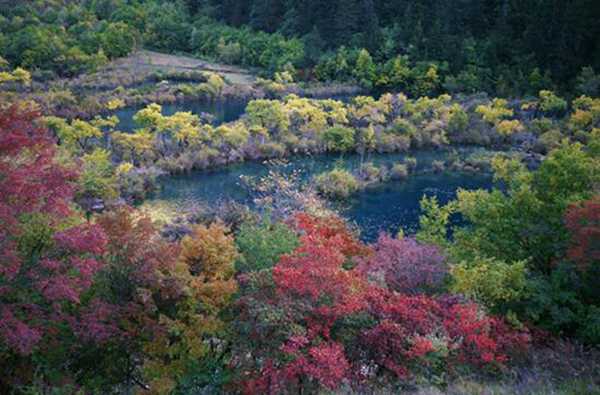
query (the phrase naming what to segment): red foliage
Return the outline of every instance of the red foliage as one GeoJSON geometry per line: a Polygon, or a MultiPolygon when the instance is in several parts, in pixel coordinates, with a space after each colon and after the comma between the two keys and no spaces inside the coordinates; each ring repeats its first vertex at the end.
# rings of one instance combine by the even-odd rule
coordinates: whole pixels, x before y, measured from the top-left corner
{"type": "Polygon", "coordinates": [[[591,264],[600,262],[600,196],[597,196],[593,199],[570,206],[565,216],[566,227],[572,233],[572,240],[571,245],[567,252],[567,256],[582,270],[587,270],[591,264]]]}
{"type": "MultiPolygon", "coordinates": [[[[350,365],[345,356],[343,346],[335,342],[324,343],[308,348],[305,353],[300,353],[300,348],[308,344],[308,340],[304,339],[303,343],[291,346],[285,345],[282,349],[294,360],[280,368],[276,368],[273,360],[268,360],[261,371],[259,376],[244,382],[244,393],[250,394],[261,393],[267,393],[271,394],[289,392],[293,386],[302,385],[303,377],[331,390],[336,389],[350,373],[350,365]]],[[[295,341],[292,337],[288,343],[292,343],[295,341]]]]}
{"type": "Polygon", "coordinates": [[[395,239],[383,233],[373,246],[374,254],[361,261],[360,268],[371,278],[381,277],[390,289],[400,292],[413,294],[428,291],[434,291],[439,288],[448,272],[444,257],[436,246],[424,245],[411,238],[395,239]]]}
{"type": "Polygon", "coordinates": [[[457,354],[456,353],[457,362],[465,362],[477,365],[492,364],[502,364],[508,361],[510,354],[525,350],[530,342],[529,333],[516,331],[508,327],[502,319],[484,315],[478,305],[471,303],[466,304],[456,304],[445,310],[446,315],[444,326],[452,342],[456,344],[457,354]]]}
{"type": "Polygon", "coordinates": [[[106,245],[106,238],[98,226],[87,224],[65,229],[61,223],[68,217],[73,216],[70,206],[73,191],[71,183],[77,175],[54,162],[55,146],[47,131],[36,124],[37,113],[14,106],[0,110],[0,205],[0,294],[1,313],[0,342],[17,354],[28,354],[45,339],[53,344],[59,344],[67,340],[61,332],[71,324],[79,321],[78,310],[82,294],[91,287],[93,277],[102,266],[97,258],[106,245]],[[43,221],[28,229],[28,214],[34,214],[43,221]]]}
{"type": "Polygon", "coordinates": [[[410,296],[379,291],[370,296],[371,308],[374,315],[379,318],[379,324],[364,333],[364,340],[366,347],[381,367],[393,373],[401,378],[406,376],[415,362],[430,352],[442,353],[442,350],[435,350],[431,340],[435,338],[439,342],[445,343],[444,347],[449,353],[447,359],[449,366],[453,364],[492,365],[498,366],[507,361],[510,354],[528,347],[529,341],[529,334],[512,330],[500,319],[485,315],[477,305],[470,303],[443,302],[427,296],[410,296]]]}
{"type": "Polygon", "coordinates": [[[297,217],[299,227],[304,233],[300,238],[301,244],[293,253],[283,256],[273,270],[273,278],[282,300],[301,301],[306,298],[305,305],[309,306],[309,333],[314,336],[318,334],[328,338],[330,327],[336,319],[364,308],[362,293],[367,284],[363,276],[357,270],[346,270],[344,266],[354,255],[367,253],[368,249],[347,231],[343,224],[336,218],[321,219],[302,214],[297,217]]]}
{"type": "Polygon", "coordinates": [[[119,333],[119,340],[125,348],[138,348],[143,339],[152,338],[155,331],[162,330],[156,316],[163,306],[175,305],[185,294],[183,281],[174,275],[179,254],[179,247],[160,238],[158,231],[148,218],[135,216],[134,210],[125,206],[107,213],[98,218],[98,222],[108,237],[108,242],[104,257],[106,264],[102,274],[108,281],[120,284],[118,289],[112,283],[109,291],[99,296],[106,301],[90,306],[86,313],[90,318],[96,313],[100,319],[84,324],[81,329],[93,328],[98,333],[92,333],[91,338],[104,339],[107,333],[119,333]]]}
{"type": "MultiPolygon", "coordinates": [[[[484,314],[477,305],[450,298],[404,294],[369,282],[364,267],[353,268],[347,263],[359,254],[366,255],[370,250],[349,234],[337,220],[315,218],[307,215],[299,215],[296,220],[301,233],[301,245],[293,253],[282,257],[272,272],[275,290],[272,294],[259,288],[254,291],[254,301],[249,297],[239,318],[254,328],[253,341],[259,349],[241,349],[239,355],[253,355],[264,362],[247,367],[257,375],[244,381],[246,392],[277,393],[290,392],[297,387],[315,385],[335,389],[345,380],[364,380],[390,374],[395,379],[408,377],[416,370],[427,364],[430,356],[443,360],[448,371],[456,364],[501,366],[513,352],[527,348],[529,335],[511,329],[501,320],[484,314]],[[279,331],[268,330],[262,333],[259,328],[269,328],[276,324],[279,331]],[[287,328],[287,336],[280,333],[287,328]],[[355,317],[367,317],[363,321],[355,317]]],[[[428,264],[442,259],[436,251],[423,251],[417,246],[400,244],[400,249],[392,248],[392,262],[406,255],[406,250],[416,252],[408,255],[428,264]]],[[[377,257],[388,256],[380,253],[383,248],[380,244],[372,255],[361,260],[378,267],[377,257]]]]}
{"type": "Polygon", "coordinates": [[[294,218],[293,222],[297,230],[302,234],[306,236],[312,236],[313,240],[326,241],[331,241],[335,240],[336,247],[345,257],[361,256],[370,254],[370,249],[358,240],[349,230],[344,221],[340,218],[335,216],[323,217],[318,217],[303,213],[298,213],[294,218]]]}

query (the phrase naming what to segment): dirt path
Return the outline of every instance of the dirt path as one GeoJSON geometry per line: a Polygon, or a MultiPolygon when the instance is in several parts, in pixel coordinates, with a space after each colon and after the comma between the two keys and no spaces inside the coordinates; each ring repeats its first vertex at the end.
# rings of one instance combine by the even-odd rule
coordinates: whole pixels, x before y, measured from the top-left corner
{"type": "Polygon", "coordinates": [[[142,71],[211,71],[219,74],[233,84],[246,85],[251,85],[256,81],[256,76],[248,70],[239,67],[208,62],[190,57],[165,54],[146,50],[142,50],[134,53],[127,57],[119,59],[111,63],[110,68],[115,69],[122,69],[142,71]]]}

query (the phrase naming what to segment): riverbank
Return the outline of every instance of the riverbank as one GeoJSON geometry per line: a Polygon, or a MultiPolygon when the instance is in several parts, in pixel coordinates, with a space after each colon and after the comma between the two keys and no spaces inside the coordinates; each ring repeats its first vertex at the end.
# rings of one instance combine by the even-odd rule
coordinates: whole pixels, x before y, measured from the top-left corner
{"type": "Polygon", "coordinates": [[[306,97],[321,98],[364,93],[364,90],[357,86],[335,83],[323,83],[285,84],[279,89],[275,90],[258,77],[258,70],[210,62],[184,55],[174,55],[145,50],[139,50],[126,57],[117,59],[100,68],[94,73],[84,74],[71,78],[64,78],[45,81],[32,81],[29,85],[15,84],[4,84],[0,90],[0,100],[8,102],[26,101],[37,103],[43,114],[69,118],[90,119],[97,115],[106,115],[116,108],[140,106],[152,103],[165,104],[235,100],[244,101],[260,98],[280,98],[291,93],[306,97]],[[216,89],[204,86],[214,74],[223,80],[223,85],[216,89]]]}

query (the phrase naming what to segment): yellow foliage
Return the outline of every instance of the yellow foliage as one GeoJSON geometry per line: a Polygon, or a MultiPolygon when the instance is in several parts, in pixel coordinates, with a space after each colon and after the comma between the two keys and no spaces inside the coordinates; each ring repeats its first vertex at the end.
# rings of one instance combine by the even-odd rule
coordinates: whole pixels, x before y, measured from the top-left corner
{"type": "Polygon", "coordinates": [[[228,230],[223,224],[214,223],[209,226],[196,226],[191,235],[184,238],[181,243],[181,248],[180,260],[192,277],[192,286],[196,296],[203,306],[204,311],[215,313],[228,304],[237,289],[237,284],[233,276],[235,272],[234,263],[238,256],[237,250],[232,236],[228,234],[228,230]]]}
{"type": "Polygon", "coordinates": [[[159,104],[153,103],[139,111],[134,115],[133,119],[136,123],[142,127],[147,128],[153,127],[156,128],[160,127],[161,122],[163,121],[162,108],[159,104]]]}
{"type": "Polygon", "coordinates": [[[520,261],[510,264],[498,260],[487,258],[478,258],[471,262],[462,262],[452,268],[451,271],[453,281],[452,286],[452,291],[471,297],[492,307],[498,304],[509,302],[513,300],[520,299],[525,291],[527,283],[525,261],[520,261]]]}
{"type": "Polygon", "coordinates": [[[329,125],[342,124],[348,124],[348,112],[344,103],[343,102],[331,99],[327,99],[325,100],[320,100],[316,103],[326,112],[326,115],[329,125]]]}
{"type": "Polygon", "coordinates": [[[147,156],[151,155],[153,151],[153,136],[146,130],[142,129],[134,133],[126,133],[116,132],[112,134],[113,145],[121,151],[124,160],[135,162],[137,161],[141,161],[147,156]]]}
{"type": "Polygon", "coordinates": [[[116,110],[125,106],[125,102],[121,99],[120,99],[117,98],[109,100],[106,104],[106,108],[110,110],[116,110]]]}
{"type": "Polygon", "coordinates": [[[593,128],[600,126],[600,99],[596,98],[595,99],[585,96],[581,96],[573,101],[573,106],[575,111],[571,116],[569,122],[570,127],[574,130],[589,131],[593,128]]]}
{"type": "Polygon", "coordinates": [[[516,132],[519,132],[523,130],[523,126],[519,120],[501,120],[496,126],[497,131],[501,134],[507,136],[512,134],[516,132]]]}
{"type": "Polygon", "coordinates": [[[9,82],[19,82],[25,85],[29,85],[31,82],[31,74],[26,70],[22,68],[18,67],[11,72],[1,71],[0,74],[0,83],[9,82]]]}
{"type": "MultiPolygon", "coordinates": [[[[246,127],[242,122],[237,122],[227,125],[221,125],[215,130],[215,134],[225,143],[233,147],[239,147],[246,143],[250,135],[250,133],[246,127]]],[[[266,129],[258,127],[259,129],[266,130],[266,129]]],[[[253,128],[256,130],[257,126],[253,128]]]]}
{"type": "Polygon", "coordinates": [[[323,109],[313,100],[305,98],[300,98],[295,95],[288,95],[285,99],[285,108],[289,116],[291,123],[302,133],[321,133],[327,125],[327,115],[323,109]]]}
{"type": "Polygon", "coordinates": [[[490,105],[479,105],[475,111],[482,116],[485,121],[493,125],[497,125],[501,121],[509,117],[513,116],[513,110],[507,108],[508,102],[504,99],[495,98],[490,105]]]}
{"type": "Polygon", "coordinates": [[[120,164],[119,164],[116,169],[116,173],[117,175],[126,174],[133,170],[134,166],[132,163],[128,162],[124,162],[120,164]]]}
{"type": "Polygon", "coordinates": [[[374,98],[365,96],[358,96],[353,99],[353,103],[349,106],[349,115],[353,118],[365,121],[372,124],[383,124],[386,120],[386,105],[378,102],[374,98]]]}

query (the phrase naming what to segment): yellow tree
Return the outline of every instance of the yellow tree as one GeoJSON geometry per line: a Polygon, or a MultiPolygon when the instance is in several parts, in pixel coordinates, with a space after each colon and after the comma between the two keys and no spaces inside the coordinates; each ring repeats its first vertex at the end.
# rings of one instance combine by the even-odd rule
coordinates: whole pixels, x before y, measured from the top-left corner
{"type": "Polygon", "coordinates": [[[179,379],[195,366],[201,365],[203,360],[224,363],[223,359],[226,354],[227,330],[227,323],[221,318],[222,312],[230,303],[238,288],[234,276],[235,272],[234,263],[239,256],[233,238],[225,226],[219,223],[214,223],[209,226],[196,226],[190,235],[181,240],[181,249],[177,270],[177,277],[187,285],[188,298],[178,306],[178,314],[174,317],[161,316],[161,321],[170,329],[147,346],[145,368],[146,377],[151,380],[151,387],[155,393],[168,393],[173,389],[179,379]]]}
{"type": "Polygon", "coordinates": [[[103,133],[99,125],[99,121],[88,122],[80,119],[75,119],[70,122],[62,118],[51,116],[45,118],[46,125],[56,134],[59,139],[60,143],[72,152],[85,152],[89,150],[96,141],[103,137],[103,133]]]}
{"type": "Polygon", "coordinates": [[[117,132],[112,134],[112,143],[116,152],[118,152],[122,159],[135,164],[140,164],[148,158],[153,157],[153,136],[147,131],[143,129],[134,133],[127,133],[117,132]]]}

